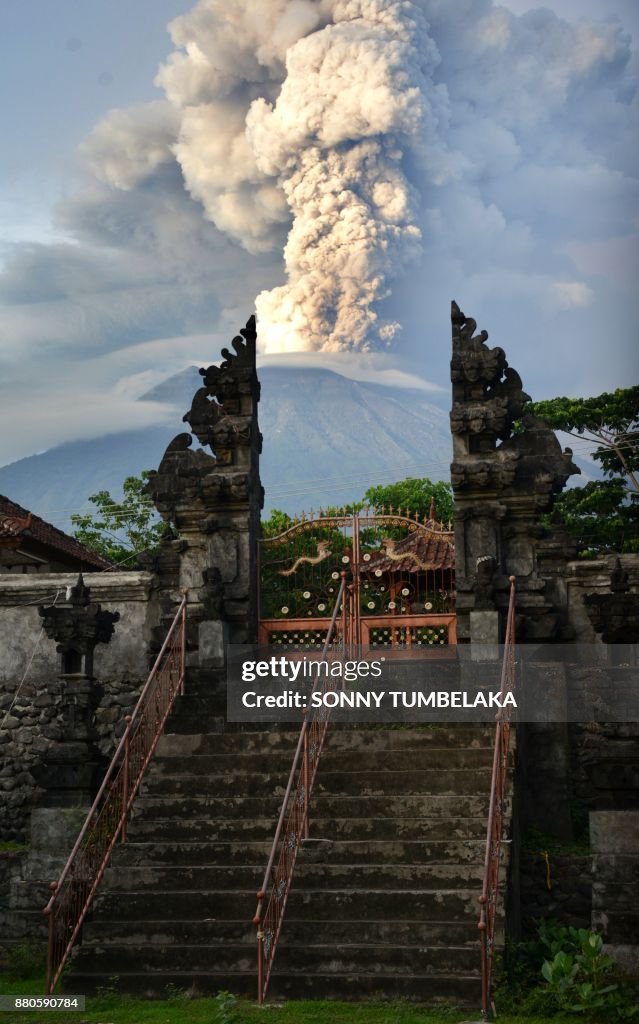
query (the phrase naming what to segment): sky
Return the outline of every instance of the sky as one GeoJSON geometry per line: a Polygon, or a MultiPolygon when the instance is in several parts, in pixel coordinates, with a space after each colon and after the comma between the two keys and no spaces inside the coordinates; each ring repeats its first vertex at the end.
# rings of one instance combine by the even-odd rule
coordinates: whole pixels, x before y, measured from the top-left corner
{"type": "Polygon", "coordinates": [[[534,398],[595,393],[638,382],[635,302],[639,246],[637,118],[639,7],[634,0],[553,0],[540,7],[526,0],[415,0],[197,0],[27,0],[4,7],[0,40],[0,82],[5,99],[0,164],[0,465],[66,441],[176,419],[176,410],[136,399],[153,385],[192,362],[210,364],[257,305],[264,360],[322,365],[359,378],[421,387],[439,402],[447,402],[451,298],[502,346],[534,398]]]}

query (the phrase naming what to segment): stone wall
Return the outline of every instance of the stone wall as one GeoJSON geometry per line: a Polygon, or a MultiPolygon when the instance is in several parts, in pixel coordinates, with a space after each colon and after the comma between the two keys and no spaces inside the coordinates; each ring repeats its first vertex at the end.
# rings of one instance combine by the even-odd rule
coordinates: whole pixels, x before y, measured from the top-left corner
{"type": "MultiPolygon", "coordinates": [[[[4,575],[0,580],[0,643],[4,655],[0,668],[0,711],[6,718],[0,733],[0,792],[4,793],[0,815],[0,839],[23,838],[28,835],[28,817],[33,806],[62,806],[90,802],[124,724],[124,717],[133,707],[185,591],[187,595],[187,697],[194,715],[225,712],[225,645],[245,642],[256,636],[256,551],[263,494],[259,477],[260,435],[257,416],[260,389],[257,377],[255,321],[252,317],[232,342],[233,352],[223,348],[221,362],[201,371],[204,380],[184,418],[194,433],[180,433],[168,447],[157,472],[151,475],[149,494],[173,529],[156,554],[144,558],[148,571],[87,574],[84,581],[95,603],[119,615],[111,641],[95,646],[93,667],[82,674],[75,668],[62,675],[56,644],[45,635],[38,608],[65,602],[66,588],[77,581],[73,574],[4,575]],[[193,436],[210,450],[193,449],[193,436]]],[[[56,638],[57,607],[53,609],[49,635],[56,638]]]]}
{"type": "Polygon", "coordinates": [[[560,920],[563,925],[590,929],[592,905],[592,878],[590,854],[565,851],[540,850],[523,850],[520,857],[520,897],[522,936],[533,936],[536,931],[535,922],[550,918],[560,920]]]}
{"type": "MultiPolygon", "coordinates": [[[[584,595],[610,593],[611,576],[614,570],[618,557],[623,571],[627,573],[630,592],[639,594],[639,554],[633,553],[619,555],[613,554],[593,560],[572,560],[567,563],[565,578],[558,583],[561,589],[574,639],[578,643],[601,642],[601,638],[595,631],[584,600],[584,595]]],[[[630,638],[625,642],[634,642],[630,638]]]]}
{"type": "Polygon", "coordinates": [[[624,970],[639,978],[639,912],[637,900],[637,884],[639,880],[639,811],[635,810],[593,812],[590,816],[590,832],[593,857],[593,888],[592,927],[601,932],[604,937],[606,950],[624,970]]]}
{"type": "Polygon", "coordinates": [[[109,610],[117,610],[121,615],[110,643],[96,647],[93,681],[62,680],[55,644],[45,636],[37,608],[64,601],[66,587],[76,582],[76,574],[3,575],[0,579],[0,646],[4,655],[0,665],[0,793],[0,840],[28,838],[28,821],[31,808],[42,803],[62,804],[77,801],[79,792],[95,790],[95,775],[101,772],[122,730],[124,716],[132,709],[151,666],[153,630],[157,623],[157,605],[152,599],[152,576],[147,572],[91,573],[84,578],[91,589],[91,598],[109,610]],[[82,709],[86,703],[90,711],[88,718],[82,709]]]}

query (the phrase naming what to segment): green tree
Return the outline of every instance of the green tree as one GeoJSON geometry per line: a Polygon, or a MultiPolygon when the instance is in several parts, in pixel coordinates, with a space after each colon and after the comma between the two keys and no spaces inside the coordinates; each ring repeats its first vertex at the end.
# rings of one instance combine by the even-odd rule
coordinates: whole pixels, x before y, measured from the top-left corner
{"type": "Polygon", "coordinates": [[[71,520],[75,528],[74,535],[82,544],[111,561],[132,563],[135,554],[156,549],[162,537],[170,531],[170,526],[161,520],[150,499],[144,492],[150,475],[149,471],[143,471],[138,477],[130,476],[125,479],[122,486],[123,496],[121,501],[114,500],[109,492],[104,490],[90,496],[88,500],[96,506],[96,512],[71,515],[71,520]]]}
{"type": "MultiPolygon", "coordinates": [[[[633,494],[629,494],[624,480],[620,478],[601,481],[591,481],[581,487],[572,488],[557,496],[553,507],[552,516],[558,515],[577,544],[578,553],[583,557],[607,551],[628,552],[639,551],[639,499],[633,494]]],[[[543,522],[548,523],[551,517],[546,516],[543,522]]]]}
{"type": "Polygon", "coordinates": [[[284,511],[277,509],[273,509],[268,518],[261,520],[262,538],[270,538],[278,536],[284,532],[293,525],[294,519],[284,511]]]}
{"type": "Polygon", "coordinates": [[[585,399],[559,397],[549,400],[532,403],[531,410],[555,429],[561,430],[575,437],[591,441],[596,446],[591,456],[602,465],[604,474],[609,477],[625,477],[631,490],[639,493],[639,385],[585,399]]]}
{"type": "Polygon", "coordinates": [[[453,518],[453,505],[451,484],[441,481],[433,482],[428,478],[414,478],[410,477],[392,484],[375,486],[368,489],[365,494],[365,498],[371,507],[377,511],[384,507],[388,510],[391,506],[395,511],[399,508],[421,518],[429,515],[432,499],[435,499],[436,515],[438,520],[446,524],[453,518]]]}
{"type": "Polygon", "coordinates": [[[556,497],[551,515],[543,518],[546,523],[553,516],[559,516],[575,540],[581,556],[594,555],[603,551],[639,551],[639,385],[586,399],[560,397],[530,404],[530,411],[542,418],[552,427],[593,444],[592,458],[600,464],[606,479],[590,482],[583,486],[569,489],[556,497]]]}

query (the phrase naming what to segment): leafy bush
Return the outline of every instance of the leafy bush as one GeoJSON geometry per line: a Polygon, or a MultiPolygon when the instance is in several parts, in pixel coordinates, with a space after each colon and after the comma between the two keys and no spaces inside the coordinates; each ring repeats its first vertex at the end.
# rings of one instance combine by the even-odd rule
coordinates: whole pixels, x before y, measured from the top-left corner
{"type": "Polygon", "coordinates": [[[639,1005],[630,1001],[630,993],[625,991],[621,984],[613,980],[615,976],[615,965],[611,958],[603,952],[603,940],[599,934],[583,930],[569,929],[571,941],[578,940],[579,946],[576,952],[557,951],[551,961],[545,960],[542,966],[542,974],[559,1009],[591,1016],[596,1011],[604,1010],[607,1021],[624,1021],[639,1014],[639,1005]]]}
{"type": "Polygon", "coordinates": [[[215,1024],[232,1024],[237,1018],[236,1012],[237,1008],[237,999],[232,993],[222,990],[217,993],[215,1000],[216,1007],[215,1020],[215,1024]]]}
{"type": "Polygon", "coordinates": [[[603,952],[603,941],[600,935],[589,930],[563,926],[557,921],[547,920],[539,923],[535,939],[508,946],[508,967],[497,995],[500,1009],[543,1015],[549,1018],[566,1013],[581,1015],[583,1020],[599,1022],[604,1019],[613,1024],[639,1016],[637,993],[621,979],[611,958],[603,952]]]}

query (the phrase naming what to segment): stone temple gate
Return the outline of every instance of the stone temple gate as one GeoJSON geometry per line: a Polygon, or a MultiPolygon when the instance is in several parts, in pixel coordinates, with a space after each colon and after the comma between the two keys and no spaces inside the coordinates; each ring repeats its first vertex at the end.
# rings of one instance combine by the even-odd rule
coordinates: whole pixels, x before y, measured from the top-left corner
{"type": "MultiPolygon", "coordinates": [[[[538,520],[576,468],[546,424],[522,414],[527,398],[520,379],[500,349],[453,303],[451,360],[454,524],[439,523],[436,508],[419,520],[410,509],[327,514],[297,521],[279,537],[260,538],[261,489],[255,320],[251,318],[218,364],[201,371],[203,380],[184,419],[190,429],[172,440],[149,484],[149,494],[173,531],[136,571],[85,573],[80,589],[59,600],[77,578],[63,573],[0,577],[0,613],[6,653],[0,672],[5,728],[0,734],[1,837],[29,845],[0,853],[5,869],[0,889],[0,932],[12,941],[43,937],[43,908],[147,677],[186,593],[186,616],[178,650],[185,669],[185,694],[179,696],[101,890],[87,922],[71,978],[77,990],[90,992],[114,974],[131,990],[162,995],[166,986],[254,993],[255,893],[262,883],[264,845],[271,842],[291,757],[291,735],[285,730],[235,729],[226,722],[225,661],[228,645],[257,639],[298,649],[322,647],[337,586],[345,573],[354,596],[350,638],[396,653],[445,652],[458,643],[503,641],[510,574],[517,577],[517,636],[526,643],[600,642],[600,636],[622,636],[627,608],[633,605],[636,627],[639,559],[632,555],[580,564],[560,523],[544,530],[538,520]],[[92,657],[65,657],[57,624],[23,673],[43,621],[87,629],[88,609],[106,614],[110,623],[92,657]]],[[[493,730],[338,730],[328,743],[310,837],[318,842],[305,860],[288,902],[287,940],[272,984],[280,995],[389,995],[474,1002],[477,989],[477,890],[482,870],[493,730]]],[[[513,868],[508,892],[513,931],[530,910],[517,881],[525,861],[517,842],[529,823],[570,839],[576,804],[582,814],[606,815],[592,835],[612,834],[614,816],[631,814],[639,784],[634,727],[596,731],[565,727],[517,732],[517,818],[512,818],[513,868]]],[[[591,884],[587,905],[575,909],[574,923],[606,927],[609,941],[623,944],[624,909],[611,903],[605,915],[591,884]]],[[[605,886],[616,870],[606,849],[600,855],[605,886]]]]}

